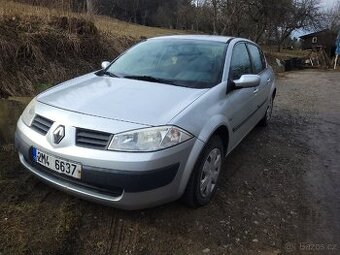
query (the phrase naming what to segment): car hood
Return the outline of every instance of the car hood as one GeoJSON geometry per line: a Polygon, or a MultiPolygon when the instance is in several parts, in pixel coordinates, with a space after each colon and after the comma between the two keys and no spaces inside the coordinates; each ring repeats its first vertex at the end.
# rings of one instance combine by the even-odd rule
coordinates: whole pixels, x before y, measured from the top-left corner
{"type": "Polygon", "coordinates": [[[207,89],[195,89],[163,84],[120,78],[115,78],[104,76],[98,76],[93,73],[70,80],[48,90],[37,97],[38,101],[45,104],[62,109],[80,113],[118,120],[154,126],[167,124],[170,120],[199,97],[207,91],[207,89]]]}

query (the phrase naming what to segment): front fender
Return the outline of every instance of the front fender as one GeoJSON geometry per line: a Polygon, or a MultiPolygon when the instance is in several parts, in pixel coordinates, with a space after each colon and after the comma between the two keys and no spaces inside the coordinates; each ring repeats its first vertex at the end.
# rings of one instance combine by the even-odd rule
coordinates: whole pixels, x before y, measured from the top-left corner
{"type": "Polygon", "coordinates": [[[223,114],[219,114],[211,117],[205,124],[198,135],[198,139],[205,143],[208,142],[211,137],[215,132],[216,130],[222,126],[225,126],[228,130],[228,141],[230,141],[230,135],[232,131],[231,127],[226,117],[227,116],[221,115],[223,114]]]}
{"type": "Polygon", "coordinates": [[[195,165],[200,155],[201,155],[206,143],[208,142],[211,137],[219,127],[223,126],[227,127],[228,131],[228,142],[230,139],[229,135],[231,130],[229,125],[225,118],[225,116],[221,115],[214,115],[214,116],[210,118],[202,128],[197,138],[197,142],[195,144],[194,148],[193,148],[188,161],[186,169],[191,169],[188,171],[184,172],[182,178],[179,190],[179,195],[182,195],[188,182],[195,165]]]}

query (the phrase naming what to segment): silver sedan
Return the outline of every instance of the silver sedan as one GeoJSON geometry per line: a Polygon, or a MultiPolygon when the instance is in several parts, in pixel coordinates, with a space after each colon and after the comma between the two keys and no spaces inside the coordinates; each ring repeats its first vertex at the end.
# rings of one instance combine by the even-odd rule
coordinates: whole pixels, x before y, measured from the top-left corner
{"type": "Polygon", "coordinates": [[[224,159],[258,123],[266,126],[270,120],[276,91],[274,75],[259,46],[249,40],[229,37],[194,35],[184,35],[153,38],[142,42],[131,48],[112,62],[103,62],[101,70],[67,81],[42,93],[32,100],[23,113],[18,121],[16,133],[16,146],[19,152],[19,158],[24,167],[39,178],[55,187],[85,199],[125,209],[137,209],[155,206],[182,198],[188,204],[195,207],[205,205],[211,200],[215,192],[224,159]]]}

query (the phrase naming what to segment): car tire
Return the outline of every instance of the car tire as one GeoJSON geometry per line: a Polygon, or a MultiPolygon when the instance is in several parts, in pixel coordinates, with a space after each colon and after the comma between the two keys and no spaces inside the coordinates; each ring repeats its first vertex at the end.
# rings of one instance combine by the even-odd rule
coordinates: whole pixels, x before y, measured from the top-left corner
{"type": "Polygon", "coordinates": [[[268,106],[264,117],[260,120],[259,125],[263,127],[264,127],[268,126],[272,116],[273,107],[274,103],[274,97],[273,95],[270,99],[270,102],[268,106]]]}
{"type": "Polygon", "coordinates": [[[182,201],[189,206],[194,208],[206,205],[210,202],[216,191],[219,175],[221,171],[223,163],[224,157],[224,150],[221,138],[218,136],[214,135],[209,141],[204,148],[201,154],[196,163],[195,167],[187,185],[185,192],[182,198],[182,201]]]}

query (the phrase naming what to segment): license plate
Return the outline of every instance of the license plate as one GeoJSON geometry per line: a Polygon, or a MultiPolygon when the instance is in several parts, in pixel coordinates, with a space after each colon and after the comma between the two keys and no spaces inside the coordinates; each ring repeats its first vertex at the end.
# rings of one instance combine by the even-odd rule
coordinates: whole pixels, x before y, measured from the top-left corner
{"type": "Polygon", "coordinates": [[[82,168],[81,164],[62,159],[46,153],[36,148],[33,148],[32,155],[33,161],[45,167],[54,171],[77,179],[81,179],[81,174],[82,168]]]}

